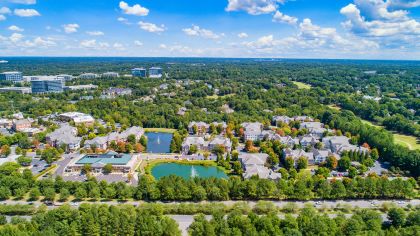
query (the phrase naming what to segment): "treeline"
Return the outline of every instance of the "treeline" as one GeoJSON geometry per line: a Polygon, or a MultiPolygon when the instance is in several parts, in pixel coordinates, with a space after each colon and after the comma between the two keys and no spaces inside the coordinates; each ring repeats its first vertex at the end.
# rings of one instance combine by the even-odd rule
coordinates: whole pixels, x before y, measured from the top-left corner
{"type": "Polygon", "coordinates": [[[77,182],[65,181],[60,177],[35,180],[28,169],[21,173],[16,169],[20,166],[13,164],[5,164],[0,167],[0,199],[4,200],[9,198],[22,199],[28,195],[30,200],[61,201],[66,201],[72,196],[79,200],[99,200],[104,199],[111,200],[115,199],[122,200],[130,199],[152,201],[197,201],[210,200],[214,201],[233,200],[292,199],[305,200],[322,198],[327,199],[363,199],[410,198],[415,197],[415,189],[416,183],[413,178],[405,181],[399,178],[389,180],[385,177],[371,177],[363,178],[357,177],[353,179],[345,178],[341,180],[328,180],[320,174],[312,176],[304,172],[291,174],[278,181],[254,178],[243,181],[240,177],[234,176],[228,179],[206,178],[196,178],[187,180],[177,176],[168,176],[157,180],[148,175],[139,176],[138,186],[132,186],[122,182],[115,183],[99,182],[93,177],[84,182],[77,182]]]}
{"type": "Polygon", "coordinates": [[[242,180],[238,177],[232,177],[229,179],[218,179],[214,178],[204,179],[199,178],[188,180],[175,176],[170,176],[155,180],[149,176],[141,176],[137,190],[137,198],[150,201],[162,200],[167,201],[198,201],[209,200],[213,201],[232,200],[289,199],[305,200],[322,198],[323,199],[365,199],[406,198],[415,197],[414,188],[416,184],[414,180],[404,181],[400,179],[389,180],[385,178],[373,177],[337,180],[328,181],[324,177],[317,175],[313,177],[300,173],[296,176],[289,176],[289,179],[283,179],[276,181],[254,178],[246,180],[242,180]]]}
{"type": "MultiPolygon", "coordinates": [[[[404,104],[400,101],[396,101],[388,99],[383,99],[378,102],[371,100],[362,99],[361,97],[354,97],[347,95],[339,97],[337,103],[344,109],[350,110],[360,117],[367,120],[375,122],[384,126],[387,130],[396,131],[405,134],[420,137],[420,126],[416,122],[420,114],[414,113],[404,106],[404,104]]],[[[414,109],[419,110],[418,104],[414,109]]],[[[414,103],[420,103],[418,100],[414,103]]]]}
{"type": "Polygon", "coordinates": [[[30,221],[22,219],[18,220],[14,220],[11,224],[7,224],[0,227],[0,235],[38,236],[45,235],[84,235],[88,236],[93,235],[139,235],[176,236],[181,235],[178,225],[173,219],[163,215],[161,211],[156,210],[152,211],[152,207],[145,210],[128,205],[115,206],[101,205],[83,204],[77,209],[73,209],[68,205],[55,209],[35,214],[30,221]]]}
{"type": "Polygon", "coordinates": [[[360,135],[359,142],[362,143],[368,143],[370,146],[378,149],[381,160],[390,162],[394,166],[404,170],[409,171],[412,176],[420,176],[420,150],[409,150],[408,148],[394,144],[394,139],[391,133],[385,130],[376,128],[362,123],[351,111],[345,111],[335,114],[326,110],[320,117],[322,122],[329,125],[332,128],[336,128],[341,130],[344,132],[349,132],[355,135],[360,135]]]}
{"type": "Polygon", "coordinates": [[[244,215],[239,212],[234,212],[227,215],[220,213],[214,214],[210,220],[203,215],[197,215],[189,228],[189,235],[194,236],[238,235],[265,235],[269,236],[292,235],[296,236],[325,235],[349,236],[358,235],[399,235],[410,236],[417,235],[420,231],[420,209],[408,214],[402,209],[396,208],[390,210],[386,216],[388,221],[383,221],[381,214],[371,210],[360,210],[354,213],[350,218],[346,218],[342,213],[332,218],[326,214],[321,214],[311,207],[305,207],[296,218],[291,215],[287,215],[283,219],[273,213],[265,215],[258,215],[254,213],[244,215]]]}

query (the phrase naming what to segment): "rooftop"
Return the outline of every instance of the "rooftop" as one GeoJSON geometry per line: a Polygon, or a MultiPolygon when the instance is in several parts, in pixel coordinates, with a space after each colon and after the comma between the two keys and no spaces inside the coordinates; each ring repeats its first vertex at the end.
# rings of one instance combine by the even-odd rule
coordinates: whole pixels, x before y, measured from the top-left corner
{"type": "Polygon", "coordinates": [[[76,162],[76,164],[82,165],[89,164],[93,165],[94,164],[102,164],[107,165],[105,164],[120,165],[127,165],[127,164],[131,159],[131,155],[127,154],[119,154],[115,152],[110,151],[110,152],[103,154],[88,154],[86,155],[76,162]]]}

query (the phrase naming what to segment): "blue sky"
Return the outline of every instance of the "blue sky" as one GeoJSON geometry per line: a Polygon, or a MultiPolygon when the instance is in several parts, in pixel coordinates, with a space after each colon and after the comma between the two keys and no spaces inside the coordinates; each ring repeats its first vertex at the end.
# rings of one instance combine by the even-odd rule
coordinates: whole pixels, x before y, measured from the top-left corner
{"type": "Polygon", "coordinates": [[[0,0],[0,56],[143,56],[242,57],[315,58],[386,59],[420,59],[420,0],[220,0],[36,0],[0,0]]]}

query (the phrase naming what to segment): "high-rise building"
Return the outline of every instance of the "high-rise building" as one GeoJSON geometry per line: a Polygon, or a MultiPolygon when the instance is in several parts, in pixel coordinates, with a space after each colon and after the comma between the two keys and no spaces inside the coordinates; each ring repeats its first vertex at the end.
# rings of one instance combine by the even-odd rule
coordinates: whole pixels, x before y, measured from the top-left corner
{"type": "Polygon", "coordinates": [[[145,77],[147,76],[146,71],[146,69],[142,68],[135,68],[133,69],[132,70],[132,76],[135,77],[145,77]]]}
{"type": "Polygon", "coordinates": [[[17,71],[13,72],[6,72],[0,73],[0,81],[4,81],[19,82],[23,81],[23,79],[22,72],[18,72],[17,71]]]}
{"type": "Polygon", "coordinates": [[[152,78],[158,78],[162,77],[162,68],[158,67],[151,67],[149,70],[149,77],[152,78]]]}
{"type": "Polygon", "coordinates": [[[49,79],[35,78],[31,80],[31,85],[32,93],[59,93],[63,92],[65,83],[63,79],[56,78],[54,79],[49,79]]]}

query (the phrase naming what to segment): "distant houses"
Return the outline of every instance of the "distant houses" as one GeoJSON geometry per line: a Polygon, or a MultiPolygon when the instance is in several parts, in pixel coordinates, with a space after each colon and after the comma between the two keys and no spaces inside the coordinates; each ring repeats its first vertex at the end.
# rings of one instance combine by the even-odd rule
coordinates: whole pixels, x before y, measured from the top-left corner
{"type": "Polygon", "coordinates": [[[94,138],[95,139],[85,141],[84,146],[84,148],[97,148],[103,150],[107,150],[112,142],[118,143],[119,142],[126,142],[128,138],[128,136],[133,135],[134,135],[137,141],[144,135],[144,130],[143,128],[134,126],[129,128],[121,133],[117,132],[112,132],[105,136],[101,136],[94,138]]]}
{"type": "Polygon", "coordinates": [[[132,89],[128,88],[112,88],[112,87],[108,89],[103,91],[102,94],[101,98],[114,98],[120,96],[127,96],[132,95],[132,89]]]}
{"type": "Polygon", "coordinates": [[[60,147],[65,147],[65,151],[69,152],[74,151],[80,148],[80,143],[82,139],[81,137],[77,137],[77,128],[73,127],[66,123],[67,124],[64,124],[59,128],[51,133],[46,135],[46,141],[49,145],[57,148],[60,147]]]}
{"type": "Polygon", "coordinates": [[[250,140],[254,141],[261,140],[264,138],[263,129],[263,124],[262,124],[258,122],[248,123],[248,122],[246,123],[242,123],[241,126],[244,130],[244,139],[246,140],[250,140]]]}
{"type": "Polygon", "coordinates": [[[215,150],[219,147],[223,149],[225,153],[230,152],[231,152],[232,148],[232,143],[230,139],[226,137],[222,136],[218,136],[214,137],[209,139],[211,140],[206,141],[204,137],[198,136],[187,136],[182,144],[182,153],[185,155],[189,154],[192,147],[193,146],[195,147],[197,151],[207,151],[211,152],[215,150]]]}
{"type": "Polygon", "coordinates": [[[259,178],[266,179],[271,179],[276,180],[281,178],[281,174],[274,171],[270,169],[265,166],[266,162],[267,162],[268,154],[262,153],[241,153],[238,158],[241,163],[244,170],[243,176],[246,180],[254,176],[258,176],[259,178]]]}

